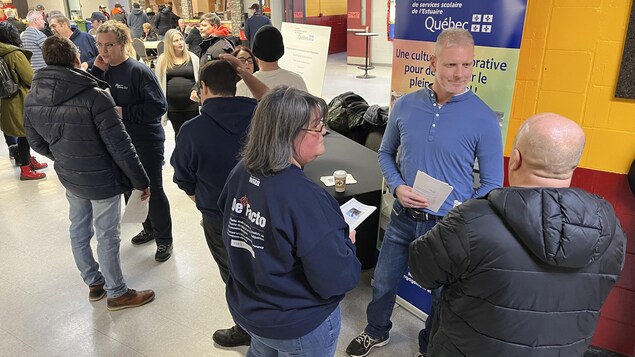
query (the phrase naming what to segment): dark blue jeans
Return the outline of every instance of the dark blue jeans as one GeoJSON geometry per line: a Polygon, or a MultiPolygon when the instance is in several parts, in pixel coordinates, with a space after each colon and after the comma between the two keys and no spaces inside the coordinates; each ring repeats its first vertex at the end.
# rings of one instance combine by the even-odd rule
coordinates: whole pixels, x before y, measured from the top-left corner
{"type": "Polygon", "coordinates": [[[7,145],[8,146],[17,145],[17,137],[9,136],[5,134],[4,135],[5,141],[7,145]]]}
{"type": "Polygon", "coordinates": [[[162,180],[162,173],[164,157],[164,141],[158,141],[140,142],[138,141],[134,143],[137,153],[150,181],[150,196],[148,217],[143,224],[143,227],[146,232],[154,234],[157,245],[162,244],[172,244],[172,226],[169,202],[165,193],[162,180]]]}
{"type": "Polygon", "coordinates": [[[439,288],[431,290],[431,308],[430,313],[427,318],[425,322],[425,328],[420,331],[418,336],[419,344],[419,351],[425,354],[432,339],[432,333],[434,326],[433,321],[435,317],[438,308],[438,304],[440,299],[443,288],[441,287],[439,288]]]}
{"type": "MultiPolygon", "coordinates": [[[[429,231],[438,221],[417,221],[406,215],[403,207],[396,200],[391,215],[391,220],[387,228],[374,272],[373,297],[367,308],[367,324],[365,331],[372,339],[386,339],[393,324],[390,320],[394,305],[399,284],[408,267],[409,246],[412,241],[429,231]]],[[[427,333],[420,333],[419,349],[424,353],[427,349],[427,340],[420,339],[427,333]]],[[[429,318],[426,322],[426,326],[433,320],[429,318]]]]}

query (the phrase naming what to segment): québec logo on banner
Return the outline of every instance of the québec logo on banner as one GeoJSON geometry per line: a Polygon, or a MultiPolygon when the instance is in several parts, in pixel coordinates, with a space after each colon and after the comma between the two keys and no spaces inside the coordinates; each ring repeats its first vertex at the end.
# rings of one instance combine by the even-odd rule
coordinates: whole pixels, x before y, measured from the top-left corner
{"type": "Polygon", "coordinates": [[[507,48],[519,48],[522,31],[527,0],[489,0],[485,1],[429,0],[400,0],[396,5],[395,11],[396,15],[394,26],[394,39],[435,42],[439,32],[449,28],[462,28],[471,32],[477,45],[481,46],[507,48]]]}

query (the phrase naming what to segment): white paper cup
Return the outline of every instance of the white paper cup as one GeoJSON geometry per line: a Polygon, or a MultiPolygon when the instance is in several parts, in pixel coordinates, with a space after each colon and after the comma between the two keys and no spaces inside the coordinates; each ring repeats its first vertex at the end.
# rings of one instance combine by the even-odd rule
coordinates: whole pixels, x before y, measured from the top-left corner
{"type": "Polygon", "coordinates": [[[334,177],[335,187],[335,191],[338,192],[344,192],[345,188],[347,172],[343,170],[336,170],[333,175],[334,177]]]}

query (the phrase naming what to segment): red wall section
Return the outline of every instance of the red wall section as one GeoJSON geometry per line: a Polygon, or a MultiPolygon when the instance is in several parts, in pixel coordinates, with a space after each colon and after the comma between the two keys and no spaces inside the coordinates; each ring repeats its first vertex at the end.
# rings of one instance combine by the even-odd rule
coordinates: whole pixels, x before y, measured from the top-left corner
{"type": "Polygon", "coordinates": [[[329,49],[328,53],[331,54],[346,51],[346,37],[347,35],[346,28],[347,14],[341,15],[314,17],[306,17],[306,24],[325,26],[330,26],[331,29],[329,49]]]}
{"type": "MultiPolygon", "coordinates": [[[[571,186],[580,188],[603,197],[612,204],[626,234],[627,238],[627,251],[625,263],[621,278],[611,291],[603,307],[592,343],[592,345],[629,356],[633,355],[635,344],[635,199],[629,187],[626,175],[611,173],[588,169],[578,168],[574,173],[571,186]]],[[[506,176],[504,186],[510,185],[506,176]]],[[[505,157],[505,168],[509,158],[505,157]]]]}

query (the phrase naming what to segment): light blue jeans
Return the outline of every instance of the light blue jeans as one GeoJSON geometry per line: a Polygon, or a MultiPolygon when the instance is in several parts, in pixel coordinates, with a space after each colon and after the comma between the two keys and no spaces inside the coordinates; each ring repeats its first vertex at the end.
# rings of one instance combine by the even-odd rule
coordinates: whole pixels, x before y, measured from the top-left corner
{"type": "MultiPolygon", "coordinates": [[[[367,308],[367,324],[365,331],[372,339],[386,339],[392,326],[391,317],[399,284],[408,267],[409,247],[410,243],[430,230],[439,221],[417,221],[407,216],[399,202],[396,199],[391,215],[391,219],[387,228],[374,272],[373,294],[372,299],[367,308]]],[[[431,317],[426,323],[426,328],[419,336],[419,347],[421,352],[426,352],[430,329],[431,317]]],[[[436,306],[437,294],[433,290],[433,310],[436,306]]]]}
{"type": "Polygon", "coordinates": [[[116,298],[127,292],[127,287],[121,270],[119,249],[120,243],[121,195],[99,200],[91,200],[80,198],[67,190],[66,195],[69,205],[69,217],[71,224],[69,230],[73,255],[77,266],[84,281],[88,286],[95,285],[105,282],[104,288],[109,298],[116,298]],[[90,243],[92,235],[96,235],[97,243],[97,254],[100,265],[95,261],[90,243]]]}
{"type": "Polygon", "coordinates": [[[341,324],[341,311],[339,306],[324,320],[324,322],[311,332],[299,338],[283,340],[264,338],[247,331],[252,337],[251,344],[246,356],[252,357],[331,357],[335,355],[341,324]]]}

